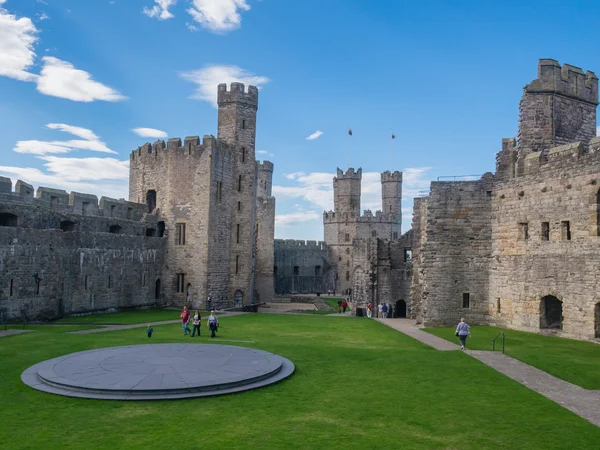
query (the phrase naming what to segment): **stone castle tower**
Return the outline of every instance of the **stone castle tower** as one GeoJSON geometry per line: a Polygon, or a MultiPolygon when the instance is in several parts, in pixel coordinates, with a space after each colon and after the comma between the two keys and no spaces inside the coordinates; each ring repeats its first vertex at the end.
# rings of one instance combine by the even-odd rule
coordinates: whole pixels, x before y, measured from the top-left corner
{"type": "Polygon", "coordinates": [[[398,171],[392,172],[388,171],[381,173],[382,193],[382,205],[383,211],[376,211],[375,215],[369,210],[365,210],[363,215],[360,214],[362,169],[355,170],[351,167],[345,173],[338,167],[337,174],[333,179],[334,193],[334,210],[324,212],[324,239],[330,251],[330,261],[334,271],[333,279],[336,293],[346,292],[352,288],[354,248],[353,243],[355,239],[363,239],[372,237],[393,240],[397,239],[401,234],[401,223],[402,173],[398,171]]]}
{"type": "Polygon", "coordinates": [[[258,89],[253,86],[244,87],[242,83],[232,83],[230,89],[224,84],[218,85],[218,137],[204,136],[201,144],[199,137],[188,137],[182,143],[180,139],[169,139],[167,145],[162,141],[145,145],[132,152],[130,164],[130,200],[138,202],[146,202],[149,211],[156,210],[163,220],[168,239],[165,271],[166,279],[172,279],[172,286],[166,287],[172,301],[197,305],[208,297],[224,306],[237,306],[254,303],[255,297],[270,298],[273,294],[272,271],[274,228],[274,199],[271,195],[272,163],[266,161],[259,165],[255,159],[256,116],[258,105],[258,89]],[[271,275],[266,274],[265,264],[269,264],[271,275]],[[257,244],[258,240],[271,243],[263,246],[257,244]]]}

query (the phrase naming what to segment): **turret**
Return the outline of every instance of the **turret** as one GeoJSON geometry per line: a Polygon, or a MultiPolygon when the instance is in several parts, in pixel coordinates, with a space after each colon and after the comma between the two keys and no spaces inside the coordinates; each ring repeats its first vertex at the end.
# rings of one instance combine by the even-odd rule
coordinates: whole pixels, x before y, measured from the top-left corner
{"type": "Polygon", "coordinates": [[[551,59],[540,59],[538,66],[538,77],[525,87],[520,106],[518,141],[519,152],[522,157],[531,152],[544,152],[550,148],[576,141],[589,142],[596,134],[596,107],[598,103],[598,79],[594,73],[590,71],[584,73],[580,68],[566,64],[562,66],[556,61],[551,59]]]}
{"type": "Polygon", "coordinates": [[[272,196],[272,183],[273,167],[273,163],[269,161],[265,161],[261,163],[257,163],[258,182],[257,191],[257,197],[268,197],[272,196]]]}
{"type": "Polygon", "coordinates": [[[354,168],[349,168],[345,174],[341,169],[337,168],[337,176],[333,178],[334,192],[334,209],[336,213],[345,212],[354,212],[358,217],[360,214],[361,186],[362,172],[362,168],[359,168],[355,173],[354,168]]]}
{"type": "Polygon", "coordinates": [[[392,172],[386,171],[381,173],[382,193],[382,206],[384,214],[389,214],[400,215],[401,210],[402,188],[402,173],[398,171],[392,172]]]}

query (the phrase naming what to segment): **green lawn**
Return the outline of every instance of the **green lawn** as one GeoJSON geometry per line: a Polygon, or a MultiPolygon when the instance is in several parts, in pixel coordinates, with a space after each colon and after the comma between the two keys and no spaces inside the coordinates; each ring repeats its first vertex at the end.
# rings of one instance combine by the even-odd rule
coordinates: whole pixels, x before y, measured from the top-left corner
{"type": "MultiPolygon", "coordinates": [[[[492,338],[502,331],[506,333],[505,353],[513,357],[562,379],[587,389],[600,390],[600,345],[592,343],[556,337],[538,335],[538,334],[486,326],[471,327],[472,336],[467,343],[467,347],[477,350],[492,350],[492,338]]],[[[432,328],[423,330],[450,341],[457,342],[454,328],[432,328]]],[[[497,351],[501,349],[501,342],[499,338],[496,347],[497,351]]]]}
{"type": "MultiPolygon", "coordinates": [[[[179,320],[181,311],[177,310],[170,310],[159,308],[148,309],[131,312],[120,312],[101,314],[97,314],[82,316],[68,317],[57,320],[56,323],[80,323],[84,324],[97,323],[124,324],[149,323],[171,320],[179,320]]],[[[209,313],[201,312],[202,315],[209,315],[209,313]]]]}
{"type": "MultiPolygon", "coordinates": [[[[165,448],[192,449],[209,447],[213,449],[392,449],[596,449],[600,440],[600,429],[459,351],[438,352],[375,321],[358,318],[309,317],[297,315],[252,314],[222,318],[218,339],[255,340],[254,344],[245,345],[270,351],[291,359],[296,365],[296,374],[280,383],[254,391],[220,397],[157,402],[125,402],[78,399],[51,395],[33,390],[20,382],[21,371],[40,361],[77,351],[108,346],[148,343],[143,328],[88,335],[65,335],[63,327],[39,326],[37,332],[0,338],[0,446],[3,450],[33,448],[88,449],[165,448]]],[[[182,336],[178,324],[155,326],[152,343],[192,342],[192,338],[182,336]]],[[[147,322],[147,312],[133,313],[130,322],[147,322]]],[[[203,336],[194,342],[211,343],[203,326],[203,336]]]]}

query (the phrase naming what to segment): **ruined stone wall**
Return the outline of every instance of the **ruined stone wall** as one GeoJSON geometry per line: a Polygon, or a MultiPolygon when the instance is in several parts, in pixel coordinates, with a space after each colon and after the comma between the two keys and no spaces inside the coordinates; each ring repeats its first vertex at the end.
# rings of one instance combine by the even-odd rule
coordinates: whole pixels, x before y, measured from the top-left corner
{"type": "Polygon", "coordinates": [[[275,293],[280,294],[301,293],[305,294],[312,293],[325,293],[333,289],[333,274],[329,260],[329,252],[325,242],[294,240],[274,240],[274,246],[275,250],[274,259],[275,293]]]}
{"type": "Polygon", "coordinates": [[[423,263],[424,255],[423,251],[427,243],[428,206],[429,197],[414,198],[412,225],[411,229],[413,233],[412,242],[412,276],[410,288],[411,304],[411,317],[415,319],[418,324],[422,324],[426,313],[425,305],[427,304],[428,294],[428,289],[426,283],[426,274],[423,263]]]}
{"type": "Polygon", "coordinates": [[[525,163],[523,176],[494,185],[492,217],[493,240],[489,308],[490,318],[493,324],[531,331],[538,331],[543,321],[543,297],[551,295],[562,301],[563,327],[558,333],[565,336],[582,339],[594,338],[598,323],[593,316],[599,300],[600,280],[596,273],[600,262],[600,240],[598,224],[600,173],[600,138],[595,138],[587,145],[577,143],[550,149],[547,162],[531,155],[525,163]],[[544,221],[549,224],[547,240],[542,230],[544,221]]]}
{"type": "Polygon", "coordinates": [[[267,160],[262,163],[258,164],[258,168],[257,211],[257,225],[258,229],[257,240],[256,283],[255,289],[257,296],[256,302],[263,302],[272,300],[275,292],[274,287],[274,279],[273,274],[275,262],[274,261],[274,234],[275,212],[275,199],[272,195],[272,184],[273,164],[267,160]]]}
{"type": "MultiPolygon", "coordinates": [[[[144,213],[146,206],[102,197],[100,204],[90,195],[66,192],[40,187],[37,192],[37,198],[32,197],[34,188],[13,193],[4,188],[0,197],[0,312],[8,314],[8,320],[49,320],[65,315],[165,303],[163,274],[165,238],[157,236],[157,217],[144,213]],[[46,198],[46,194],[61,198],[60,202],[46,198]]],[[[27,183],[17,183],[21,187],[27,183]]]]}
{"type": "Polygon", "coordinates": [[[491,196],[492,192],[491,175],[486,175],[480,181],[466,182],[433,182],[427,204],[427,214],[429,218],[425,227],[426,241],[422,242],[419,251],[419,284],[424,285],[427,293],[419,301],[423,316],[423,323],[428,326],[453,325],[463,316],[471,323],[485,323],[487,318],[489,267],[491,252],[491,196]]]}

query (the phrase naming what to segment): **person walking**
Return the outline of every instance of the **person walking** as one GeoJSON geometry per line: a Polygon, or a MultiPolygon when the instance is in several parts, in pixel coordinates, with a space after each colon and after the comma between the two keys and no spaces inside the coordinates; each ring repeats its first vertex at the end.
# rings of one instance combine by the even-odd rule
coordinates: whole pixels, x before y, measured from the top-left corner
{"type": "Polygon", "coordinates": [[[348,309],[348,303],[346,298],[342,303],[343,314],[344,312],[345,314],[347,307],[348,309]]]}
{"type": "Polygon", "coordinates": [[[466,323],[464,318],[461,318],[459,323],[456,329],[456,333],[455,333],[459,340],[461,346],[461,350],[465,350],[466,346],[466,341],[467,339],[470,335],[470,328],[467,323],[466,323]]]}
{"type": "Polygon", "coordinates": [[[387,318],[387,316],[388,308],[386,303],[382,304],[382,312],[383,318],[387,318]]]}
{"type": "Polygon", "coordinates": [[[371,318],[372,316],[372,304],[370,301],[367,306],[367,314],[368,318],[371,318]]]}
{"type": "Polygon", "coordinates": [[[378,318],[383,318],[383,304],[379,304],[378,307],[378,318]]]}
{"type": "Polygon", "coordinates": [[[182,321],[182,325],[184,337],[188,332],[192,333],[189,327],[190,313],[187,308],[187,306],[184,306],[183,310],[180,316],[182,321]]]}
{"type": "Polygon", "coordinates": [[[211,332],[211,338],[214,338],[218,325],[218,319],[215,315],[215,311],[211,311],[210,315],[208,319],[207,324],[211,332]]]}
{"type": "Polygon", "coordinates": [[[194,337],[197,330],[198,336],[199,338],[200,336],[201,316],[198,310],[197,309],[193,318],[193,331],[191,337],[194,337]]]}
{"type": "Polygon", "coordinates": [[[343,304],[342,300],[338,300],[337,304],[338,306],[338,314],[341,314],[342,310],[342,302],[343,304]]]}
{"type": "Polygon", "coordinates": [[[148,327],[146,331],[148,338],[151,338],[153,332],[154,332],[153,328],[151,324],[148,324],[148,327]]]}

